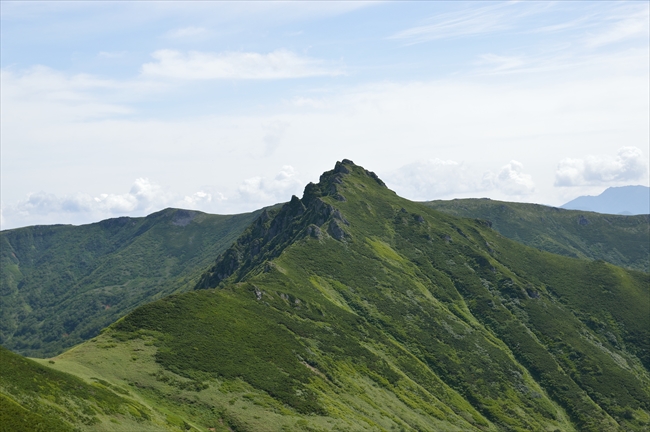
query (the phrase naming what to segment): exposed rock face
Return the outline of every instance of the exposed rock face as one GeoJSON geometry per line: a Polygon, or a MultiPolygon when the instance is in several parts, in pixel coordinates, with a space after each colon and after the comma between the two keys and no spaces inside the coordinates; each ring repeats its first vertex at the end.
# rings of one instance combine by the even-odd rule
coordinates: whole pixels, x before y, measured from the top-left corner
{"type": "Polygon", "coordinates": [[[336,163],[334,169],[321,175],[318,184],[310,183],[305,187],[302,200],[295,196],[279,210],[272,212],[264,211],[260,216],[240,237],[228,250],[218,257],[215,264],[204,275],[197,285],[196,289],[216,287],[225,279],[232,278],[236,281],[253,268],[279,255],[284,246],[298,238],[307,237],[322,239],[324,235],[323,227],[327,224],[327,234],[337,241],[344,241],[350,237],[342,227],[351,225],[341,211],[322,199],[324,197],[330,197],[342,202],[346,200],[338,190],[352,170],[360,170],[383,186],[386,185],[373,173],[356,166],[352,161],[345,159],[336,163]]]}
{"type": "Polygon", "coordinates": [[[334,209],[331,214],[332,218],[333,218],[342,222],[346,225],[350,226],[350,223],[344,218],[339,209],[334,209]]]}
{"type": "Polygon", "coordinates": [[[343,161],[339,162],[336,163],[334,170],[335,173],[338,173],[349,174],[350,172],[348,168],[344,165],[355,165],[352,161],[347,159],[343,159],[343,161]]]}
{"type": "Polygon", "coordinates": [[[346,235],[345,231],[344,231],[336,221],[337,220],[331,220],[329,224],[328,230],[328,234],[329,234],[335,239],[341,241],[345,239],[346,235]]]}
{"type": "Polygon", "coordinates": [[[582,226],[585,226],[591,223],[590,222],[586,217],[582,216],[584,215],[579,215],[578,220],[578,224],[582,226]]]}
{"type": "Polygon", "coordinates": [[[386,185],[374,172],[366,170],[366,173],[372,178],[379,184],[382,186],[386,187],[386,185]]]}
{"type": "Polygon", "coordinates": [[[314,238],[321,239],[322,237],[322,233],[321,229],[317,226],[313,224],[307,227],[307,235],[308,235],[314,238]]]}
{"type": "Polygon", "coordinates": [[[263,292],[257,287],[254,287],[254,291],[256,296],[256,298],[258,301],[262,299],[263,292]]]}

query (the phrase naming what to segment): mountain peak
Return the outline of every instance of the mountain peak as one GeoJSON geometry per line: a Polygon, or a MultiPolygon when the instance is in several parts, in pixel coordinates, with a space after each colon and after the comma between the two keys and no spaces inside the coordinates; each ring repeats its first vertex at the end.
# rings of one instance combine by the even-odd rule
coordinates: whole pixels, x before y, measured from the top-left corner
{"type": "Polygon", "coordinates": [[[650,188],[640,185],[632,186],[610,187],[597,196],[581,196],[570,201],[561,206],[561,208],[575,210],[590,211],[608,214],[634,215],[650,213],[650,188]]]}
{"type": "Polygon", "coordinates": [[[333,170],[327,171],[320,176],[318,184],[310,183],[305,187],[302,200],[307,206],[316,198],[326,196],[330,196],[339,201],[346,201],[345,197],[341,192],[341,186],[344,184],[343,179],[347,176],[357,176],[362,182],[364,177],[372,179],[377,184],[382,187],[386,187],[385,183],[373,172],[367,170],[348,159],[344,159],[341,161],[337,161],[333,170]]]}
{"type": "Polygon", "coordinates": [[[294,196],[278,210],[264,211],[258,219],[250,226],[230,248],[218,257],[214,265],[206,272],[197,285],[196,289],[214,288],[227,279],[237,281],[254,268],[278,256],[290,244],[296,240],[308,236],[321,238],[324,232],[334,239],[340,241],[345,241],[351,237],[345,227],[351,225],[339,209],[323,198],[330,197],[335,201],[345,202],[348,189],[351,183],[367,189],[374,187],[386,188],[384,182],[374,173],[355,164],[351,160],[345,159],[336,163],[334,169],[321,174],[318,184],[310,183],[306,185],[302,199],[294,196]]]}

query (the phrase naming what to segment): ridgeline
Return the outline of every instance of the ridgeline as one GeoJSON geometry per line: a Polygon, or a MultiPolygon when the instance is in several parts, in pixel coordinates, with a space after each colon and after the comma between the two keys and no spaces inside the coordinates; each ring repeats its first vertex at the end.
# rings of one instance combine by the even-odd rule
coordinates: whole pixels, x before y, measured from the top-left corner
{"type": "MultiPolygon", "coordinates": [[[[372,173],[346,160],[322,175],[319,183],[307,185],[302,199],[295,197],[280,208],[264,210],[196,282],[194,291],[169,296],[137,308],[96,337],[42,365],[106,383],[105,388],[128,389],[128,397],[143,406],[148,418],[123,413],[106,422],[100,415],[91,430],[117,430],[128,422],[139,421],[143,430],[256,431],[294,430],[549,431],[605,431],[648,430],[650,419],[650,275],[606,263],[566,257],[534,249],[504,237],[483,220],[458,218],[396,196],[372,173]]],[[[26,391],[19,385],[1,387],[4,394],[19,403],[26,391]]],[[[71,426],[87,429],[82,422],[63,418],[71,426]]]]}

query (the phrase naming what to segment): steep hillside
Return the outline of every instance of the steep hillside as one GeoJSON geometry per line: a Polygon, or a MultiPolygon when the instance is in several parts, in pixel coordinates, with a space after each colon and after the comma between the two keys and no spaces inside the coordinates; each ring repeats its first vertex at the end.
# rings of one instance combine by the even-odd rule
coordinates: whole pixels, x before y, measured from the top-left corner
{"type": "Polygon", "coordinates": [[[101,330],[137,306],[175,292],[191,289],[197,276],[209,265],[210,259],[225,250],[257,216],[259,212],[229,216],[211,215],[189,210],[167,209],[144,218],[121,217],[83,226],[37,226],[4,231],[0,233],[0,344],[24,355],[44,357],[53,355],[94,336],[101,330]]]}
{"type": "Polygon", "coordinates": [[[136,309],[98,337],[54,359],[52,367],[99,378],[131,392],[171,417],[160,429],[233,430],[402,430],[605,431],[646,430],[650,424],[650,276],[599,261],[591,262],[545,253],[505,238],[482,221],[457,218],[397,197],[373,174],[346,160],[322,176],[319,185],[308,184],[302,199],[294,198],[279,210],[264,212],[214,264],[198,283],[196,291],[170,296],[136,309]]]}
{"type": "Polygon", "coordinates": [[[506,237],[539,249],[562,255],[596,260],[600,259],[619,266],[646,272],[650,271],[650,215],[624,216],[563,209],[534,204],[504,202],[485,199],[457,199],[448,201],[431,201],[422,204],[454,216],[483,219],[491,222],[493,228],[506,237]]]}

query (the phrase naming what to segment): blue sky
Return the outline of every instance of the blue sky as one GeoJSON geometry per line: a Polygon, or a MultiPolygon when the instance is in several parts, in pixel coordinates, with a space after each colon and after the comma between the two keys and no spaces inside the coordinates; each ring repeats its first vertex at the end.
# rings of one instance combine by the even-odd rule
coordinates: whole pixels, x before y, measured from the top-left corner
{"type": "Polygon", "coordinates": [[[597,194],[609,186],[648,184],[649,125],[649,2],[82,2],[1,2],[1,161],[2,229],[45,223],[85,223],[120,215],[143,215],[171,205],[217,213],[244,212],[287,199],[345,157],[379,174],[399,195],[418,200],[478,197],[559,205],[582,194],[597,194]]]}

